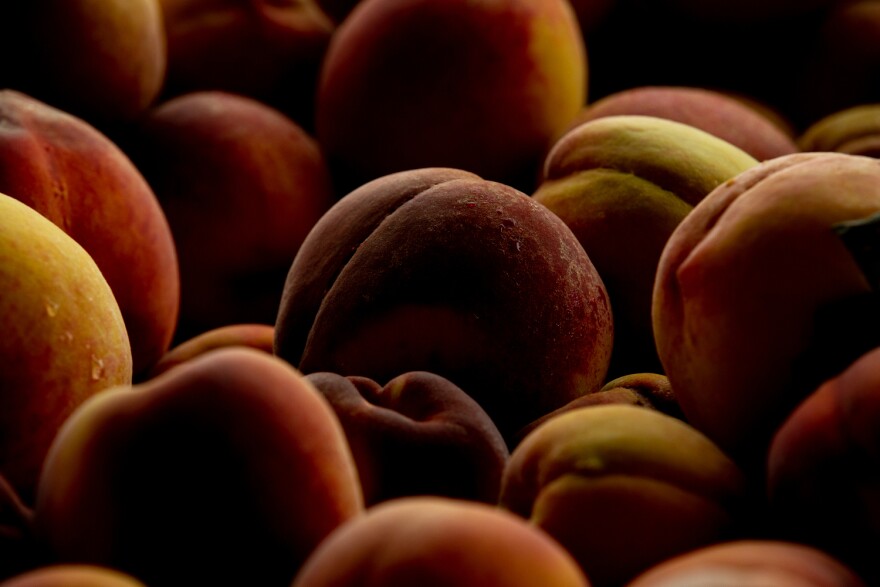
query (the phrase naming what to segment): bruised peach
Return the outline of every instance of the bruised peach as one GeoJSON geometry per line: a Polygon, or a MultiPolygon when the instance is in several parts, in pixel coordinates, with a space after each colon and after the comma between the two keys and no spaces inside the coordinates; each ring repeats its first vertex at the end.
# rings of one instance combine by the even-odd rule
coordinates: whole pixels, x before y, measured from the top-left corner
{"type": "Polygon", "coordinates": [[[307,373],[322,371],[387,381],[407,371],[427,371],[449,379],[477,401],[506,438],[531,420],[603,385],[613,340],[613,324],[605,286],[590,260],[567,226],[547,209],[513,188],[457,169],[429,168],[390,174],[365,185],[341,199],[319,221],[307,237],[289,270],[276,325],[275,353],[307,373]]]}
{"type": "Polygon", "coordinates": [[[482,408],[460,388],[445,378],[426,372],[409,372],[396,377],[383,386],[366,377],[344,376],[325,372],[311,374],[306,377],[328,399],[342,425],[356,461],[366,504],[370,505],[393,498],[415,495],[439,495],[494,504],[498,497],[501,474],[509,454],[507,446],[496,426],[482,408]]]}
{"type": "Polygon", "coordinates": [[[391,500],[367,509],[364,514],[342,525],[322,542],[297,575],[292,587],[409,587],[413,585],[424,587],[484,587],[488,585],[503,585],[507,587],[589,587],[590,583],[571,556],[550,536],[516,516],[488,504],[438,497],[424,496],[391,500]]]}
{"type": "Polygon", "coordinates": [[[550,534],[571,552],[594,585],[620,585],[651,566],[670,557],[722,539],[736,530],[736,515],[745,497],[745,480],[739,468],[713,442],[688,424],[659,412],[630,405],[607,405],[581,408],[557,415],[536,428],[513,450],[504,473],[499,504],[550,534]]]}
{"type": "Polygon", "coordinates": [[[460,168],[521,189],[530,189],[543,155],[586,101],[587,63],[583,38],[571,6],[567,0],[449,0],[441,3],[429,0],[364,0],[358,3],[334,34],[321,69],[316,106],[316,135],[342,185],[342,194],[382,175],[414,168],[442,166],[460,168]]]}
{"type": "Polygon", "coordinates": [[[204,332],[180,343],[164,354],[148,373],[146,377],[155,377],[176,366],[212,350],[233,346],[241,346],[257,349],[272,355],[274,342],[274,327],[269,324],[263,324],[241,323],[224,326],[204,332]]]}
{"type": "Polygon", "coordinates": [[[836,374],[877,340],[871,325],[858,316],[859,298],[871,291],[873,259],[870,218],[880,210],[880,161],[867,157],[835,153],[799,153],[766,161],[720,186],[695,207],[671,236],[659,263],[653,301],[654,328],[658,351],[677,398],[688,420],[743,463],[762,470],[771,435],[795,406],[823,380],[836,374]],[[829,338],[828,334],[837,330],[850,333],[829,338]]]}
{"type": "Polygon", "coordinates": [[[686,124],[654,116],[634,115],[615,115],[587,121],[571,130],[555,144],[546,159],[543,179],[532,197],[563,220],[576,236],[601,275],[609,294],[615,321],[615,345],[610,372],[612,377],[637,372],[660,372],[662,368],[656,353],[651,318],[651,299],[657,265],[663,247],[677,225],[703,197],[723,182],[758,163],[753,157],[725,140],[686,124]]]}
{"type": "Polygon", "coordinates": [[[287,270],[304,238],[316,221],[333,204],[330,174],[316,142],[304,129],[280,112],[251,98],[217,91],[192,92],[172,99],[147,112],[130,136],[129,153],[150,184],[163,209],[175,241],[180,274],[180,313],[175,339],[177,344],[211,329],[238,323],[274,323],[287,270]]]}
{"type": "Polygon", "coordinates": [[[626,587],[680,587],[686,585],[707,585],[719,586],[752,585],[764,587],[868,587],[865,582],[843,563],[824,551],[799,543],[767,539],[744,539],[703,547],[662,562],[630,582],[626,587]]]}
{"type": "Polygon", "coordinates": [[[16,91],[0,90],[0,115],[4,122],[0,129],[0,190],[32,207],[60,227],[83,247],[95,261],[111,288],[124,318],[130,341],[135,373],[140,373],[151,366],[170,346],[177,323],[180,291],[175,246],[165,215],[149,185],[131,161],[113,141],[87,122],[16,91]]]}
{"type": "Polygon", "coordinates": [[[142,384],[112,388],[84,403],[66,420],[45,460],[34,513],[34,530],[56,561],[106,565],[128,573],[150,585],[235,584],[288,585],[301,563],[336,526],[362,512],[362,498],[355,466],[341,427],[328,403],[298,372],[281,360],[255,349],[229,348],[209,352],[142,384]]]}

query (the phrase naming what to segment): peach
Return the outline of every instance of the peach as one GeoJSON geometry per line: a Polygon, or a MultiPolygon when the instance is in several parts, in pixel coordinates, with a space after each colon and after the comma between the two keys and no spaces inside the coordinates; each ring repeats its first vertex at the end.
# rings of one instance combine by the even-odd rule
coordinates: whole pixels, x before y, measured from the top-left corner
{"type": "Polygon", "coordinates": [[[280,109],[306,127],[311,127],[313,114],[313,95],[316,87],[319,67],[336,26],[315,0],[157,0],[162,7],[163,25],[168,41],[168,71],[164,96],[170,97],[195,91],[220,90],[252,97],[280,109]]]}
{"type": "Polygon", "coordinates": [[[718,187],[691,211],[671,236],[660,259],[653,298],[653,316],[658,352],[680,405],[688,420],[749,468],[762,469],[771,434],[794,407],[824,379],[838,373],[876,338],[857,308],[871,308],[858,301],[872,289],[871,217],[880,210],[880,160],[838,153],[798,153],[766,161],[718,187]],[[836,330],[851,334],[829,338],[836,330]]]}
{"type": "Polygon", "coordinates": [[[179,304],[179,278],[175,245],[165,216],[153,192],[139,171],[116,144],[89,123],[19,92],[4,89],[0,94],[0,114],[4,122],[0,130],[0,190],[32,207],[60,227],[85,248],[104,275],[122,312],[130,340],[134,373],[139,374],[149,368],[169,347],[177,324],[179,304]]]}
{"type": "Polygon", "coordinates": [[[366,506],[393,498],[415,495],[439,495],[495,504],[498,497],[502,471],[509,455],[507,446],[496,426],[482,408],[460,388],[447,379],[428,372],[411,372],[400,375],[383,385],[364,377],[344,377],[335,373],[318,372],[305,376],[329,401],[342,425],[356,461],[366,506]]]}
{"type": "Polygon", "coordinates": [[[177,344],[211,329],[238,323],[274,323],[286,274],[297,251],[312,226],[333,203],[331,177],[316,141],[300,126],[275,109],[253,99],[225,92],[205,91],[178,96],[147,112],[129,138],[128,152],[146,178],[162,206],[175,241],[180,273],[180,313],[175,340],[177,344]]]}
{"type": "Polygon", "coordinates": [[[307,373],[322,371],[387,381],[408,371],[427,371],[447,378],[476,400],[506,437],[539,416],[601,386],[607,372],[614,331],[608,297],[599,274],[567,226],[550,211],[516,189],[458,169],[428,168],[393,173],[368,183],[339,200],[311,230],[290,268],[276,323],[275,353],[307,373]]]}
{"type": "Polygon", "coordinates": [[[736,530],[736,515],[744,502],[746,485],[740,469],[708,438],[684,422],[654,410],[628,405],[606,405],[581,408],[557,415],[531,431],[512,452],[502,479],[500,506],[523,517],[555,538],[572,554],[595,586],[619,586],[649,567],[678,554],[725,538],[736,530]]]}
{"type": "Polygon", "coordinates": [[[487,504],[440,497],[423,496],[391,500],[367,509],[364,514],[342,525],[322,542],[302,568],[291,587],[408,587],[416,584],[422,587],[484,587],[488,585],[503,585],[507,587],[589,587],[590,583],[571,556],[547,534],[514,515],[487,504]]]}
{"type": "Polygon", "coordinates": [[[110,568],[93,565],[71,564],[55,564],[35,569],[8,579],[0,583],[0,587],[146,587],[143,583],[131,576],[110,568]]]}
{"type": "Polygon", "coordinates": [[[34,510],[34,531],[56,561],[106,565],[127,573],[150,585],[237,584],[288,585],[301,563],[336,526],[362,512],[363,503],[355,465],[338,420],[322,395],[286,362],[252,348],[224,348],[207,353],[140,385],[113,387],[81,404],[64,424],[46,458],[34,510]]]}
{"type": "Polygon", "coordinates": [[[59,428],[79,404],[109,387],[130,383],[132,376],[131,348],[121,312],[109,285],[93,259],[75,240],[32,208],[9,196],[0,193],[0,292],[0,312],[4,320],[4,334],[0,339],[0,472],[25,502],[32,501],[43,460],[59,428]]]}
{"type": "Polygon", "coordinates": [[[212,350],[234,346],[243,346],[260,350],[272,355],[274,351],[274,326],[269,324],[240,323],[224,326],[209,330],[182,342],[166,352],[148,373],[147,378],[155,377],[174,367],[212,350]]]}
{"type": "Polygon", "coordinates": [[[768,495],[772,510],[782,531],[792,539],[810,543],[829,551],[865,573],[867,579],[879,580],[874,553],[880,544],[880,497],[876,473],[880,457],[880,437],[877,432],[880,419],[880,378],[876,372],[880,361],[880,349],[875,347],[857,359],[838,375],[827,380],[792,411],[774,434],[768,457],[768,495]]]}
{"type": "Polygon", "coordinates": [[[158,0],[35,0],[28,2],[12,2],[4,6],[4,21],[7,26],[0,44],[5,55],[15,55],[15,59],[5,59],[0,72],[3,87],[16,89],[101,127],[133,120],[155,101],[164,83],[167,64],[166,40],[158,0]]]}
{"type": "Polygon", "coordinates": [[[866,583],[847,566],[827,553],[815,548],[798,543],[768,539],[744,539],[704,547],[662,562],[627,584],[626,587],[682,587],[686,585],[738,586],[751,585],[766,587],[868,587],[866,583]]]}
{"type": "Polygon", "coordinates": [[[345,193],[370,180],[396,171],[435,166],[461,168],[523,190],[530,190],[544,154],[586,101],[587,65],[583,36],[568,0],[450,0],[442,3],[428,0],[362,0],[334,33],[321,69],[316,106],[316,134],[345,193]]]}
{"type": "Polygon", "coordinates": [[[662,249],[675,228],[697,203],[718,185],[758,163],[753,157],[725,140],[689,125],[660,117],[640,115],[615,115],[587,121],[571,130],[556,143],[546,158],[543,178],[532,197],[563,220],[576,236],[605,282],[611,302],[615,324],[615,345],[610,372],[611,377],[637,372],[658,372],[662,370],[655,348],[651,317],[651,302],[655,274],[662,249]]]}
{"type": "Polygon", "coordinates": [[[604,97],[584,107],[571,124],[570,128],[600,117],[619,115],[640,115],[653,116],[688,124],[716,136],[741,149],[759,161],[793,153],[800,150],[792,136],[774,119],[765,114],[767,108],[760,110],[747,101],[723,92],[706,88],[681,86],[641,86],[620,91],[604,97]]]}
{"type": "Polygon", "coordinates": [[[812,123],[797,139],[802,151],[829,151],[880,158],[880,103],[854,106],[832,113],[812,123]]]}

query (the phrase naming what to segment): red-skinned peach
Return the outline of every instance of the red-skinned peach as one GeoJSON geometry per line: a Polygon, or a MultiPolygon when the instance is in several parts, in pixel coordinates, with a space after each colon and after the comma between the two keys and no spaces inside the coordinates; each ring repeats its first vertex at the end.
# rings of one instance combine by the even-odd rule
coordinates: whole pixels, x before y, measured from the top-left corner
{"type": "Polygon", "coordinates": [[[526,423],[603,384],[613,342],[613,324],[605,286],[588,257],[564,222],[526,195],[505,184],[488,181],[460,169],[430,168],[400,172],[372,181],[338,201],[314,226],[290,268],[276,325],[275,353],[307,373],[322,371],[386,381],[407,371],[428,371],[447,378],[477,400],[506,438],[526,423]]]}

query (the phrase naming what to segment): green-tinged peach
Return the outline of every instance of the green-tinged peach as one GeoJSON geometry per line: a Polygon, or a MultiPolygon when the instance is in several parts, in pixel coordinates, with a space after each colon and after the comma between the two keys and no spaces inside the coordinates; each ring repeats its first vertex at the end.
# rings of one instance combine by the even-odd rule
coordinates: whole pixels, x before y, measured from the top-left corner
{"type": "Polygon", "coordinates": [[[641,86],[619,91],[586,105],[576,117],[569,128],[573,128],[585,122],[606,116],[623,115],[640,115],[653,116],[691,125],[722,139],[746,152],[759,161],[797,152],[799,148],[792,136],[775,120],[766,115],[764,110],[759,110],[749,102],[727,93],[706,88],[682,86],[641,86]]]}
{"type": "Polygon", "coordinates": [[[184,341],[170,349],[160,359],[146,376],[152,378],[174,367],[210,351],[231,346],[243,346],[260,350],[272,355],[274,351],[274,326],[270,324],[242,323],[224,326],[209,330],[184,341]]]}
{"type": "Polygon", "coordinates": [[[571,130],[556,143],[546,159],[543,179],[532,197],[563,220],[576,236],[600,274],[608,290],[615,321],[615,346],[611,369],[612,377],[637,372],[662,372],[656,351],[651,319],[651,299],[658,260],[669,236],[694,205],[720,184],[758,163],[753,157],[725,140],[687,124],[653,116],[616,114],[585,122],[571,130]]]}
{"type": "Polygon", "coordinates": [[[308,231],[333,202],[331,177],[316,141],[303,128],[274,108],[248,97],[217,91],[203,91],[184,94],[161,104],[147,112],[130,135],[128,151],[148,181],[164,211],[176,244],[180,275],[180,313],[175,339],[178,343],[212,329],[231,324],[251,322],[274,323],[287,270],[308,231]]]}
{"type": "Polygon", "coordinates": [[[0,587],[147,587],[143,583],[132,576],[107,567],[77,564],[54,564],[37,568],[10,578],[0,583],[0,587]]]}
{"type": "Polygon", "coordinates": [[[320,544],[293,582],[293,587],[448,587],[484,587],[488,585],[511,587],[589,587],[590,583],[569,553],[544,532],[516,516],[491,505],[463,500],[427,496],[394,499],[368,508],[364,514],[342,525],[320,544]]]}
{"type": "Polygon", "coordinates": [[[479,403],[506,438],[526,423],[604,384],[613,340],[613,322],[605,288],[591,261],[566,225],[550,211],[516,189],[457,169],[431,168],[403,171],[376,179],[342,198],[322,217],[309,234],[290,268],[276,324],[275,353],[307,373],[322,371],[387,381],[407,371],[427,371],[449,379],[479,403]]]}
{"type": "Polygon", "coordinates": [[[310,129],[313,123],[313,101],[320,65],[336,25],[315,0],[158,0],[162,10],[163,23],[168,45],[168,70],[164,95],[170,97],[195,91],[218,90],[249,96],[278,108],[310,129]]]}
{"type": "Polygon", "coordinates": [[[130,383],[132,376],[132,356],[127,333],[118,305],[108,284],[95,262],[76,241],[32,208],[7,195],[0,194],[0,292],[0,313],[3,317],[4,333],[0,340],[0,471],[27,503],[32,500],[43,459],[60,426],[81,402],[111,386],[130,383]]]}
{"type": "Polygon", "coordinates": [[[503,476],[499,504],[552,535],[572,554],[595,586],[620,585],[650,567],[670,557],[721,539],[737,531],[737,514],[745,498],[745,479],[739,468],[711,440],[681,420],[652,410],[630,405],[607,405],[581,408],[557,415],[536,428],[513,449],[503,476]]]}
{"type": "Polygon", "coordinates": [[[316,134],[345,193],[381,175],[415,168],[443,166],[464,169],[524,190],[531,189],[543,156],[586,101],[587,63],[583,38],[575,15],[568,0],[448,0],[364,0],[358,3],[334,34],[322,66],[316,105],[316,134]]]}
{"type": "Polygon", "coordinates": [[[124,318],[130,341],[135,375],[148,368],[169,348],[177,322],[179,305],[179,279],[175,245],[165,216],[153,192],[139,171],[117,145],[89,123],[20,92],[3,89],[0,99],[0,191],[25,203],[59,226],[86,250],[100,269],[111,288],[124,318]]]}
{"type": "Polygon", "coordinates": [[[776,587],[868,587],[866,583],[850,568],[826,552],[800,543],[768,539],[743,539],[703,547],[660,563],[626,585],[626,587],[684,587],[688,586],[737,587],[745,586],[776,587]]]}
{"type": "Polygon", "coordinates": [[[426,372],[411,372],[400,375],[383,385],[367,378],[320,372],[307,375],[307,379],[327,398],[341,422],[356,462],[367,506],[398,497],[418,495],[435,495],[493,503],[497,502],[502,471],[509,455],[507,446],[496,426],[479,404],[448,379],[426,372]]]}
{"type": "Polygon", "coordinates": [[[802,151],[829,151],[880,158],[880,103],[873,103],[854,106],[832,113],[813,123],[797,138],[802,151]]]}
{"type": "Polygon", "coordinates": [[[34,532],[57,561],[105,565],[124,571],[151,585],[242,584],[288,586],[301,563],[336,526],[362,512],[363,502],[354,462],[338,420],[326,400],[290,365],[264,352],[247,348],[226,348],[209,352],[142,384],[112,388],[86,401],[65,421],[45,461],[35,506],[34,532]]]}
{"type": "Polygon", "coordinates": [[[164,82],[167,64],[166,39],[158,0],[32,0],[8,3],[4,8],[5,31],[0,43],[3,53],[16,58],[5,59],[0,68],[0,86],[19,90],[99,126],[134,120],[156,100],[164,82]]]}
{"type": "Polygon", "coordinates": [[[874,258],[870,217],[880,212],[880,160],[838,153],[798,153],[763,162],[712,191],[682,222],[670,238],[659,263],[653,301],[653,320],[658,352],[681,407],[688,420],[750,469],[762,469],[770,436],[792,409],[825,379],[834,375],[876,343],[876,329],[859,314],[860,298],[872,290],[874,258]]]}

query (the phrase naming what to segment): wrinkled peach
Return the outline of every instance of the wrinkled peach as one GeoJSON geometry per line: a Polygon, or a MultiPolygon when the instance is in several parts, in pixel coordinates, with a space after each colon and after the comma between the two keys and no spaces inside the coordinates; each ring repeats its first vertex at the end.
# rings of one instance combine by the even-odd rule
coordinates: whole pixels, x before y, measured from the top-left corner
{"type": "Polygon", "coordinates": [[[427,371],[447,378],[477,400],[506,438],[531,420],[603,385],[613,342],[613,323],[604,285],[588,257],[567,226],[550,211],[516,189],[456,169],[428,168],[391,174],[368,183],[340,200],[321,218],[303,244],[290,269],[276,323],[275,353],[307,373],[322,371],[387,381],[407,371],[427,371]]]}

